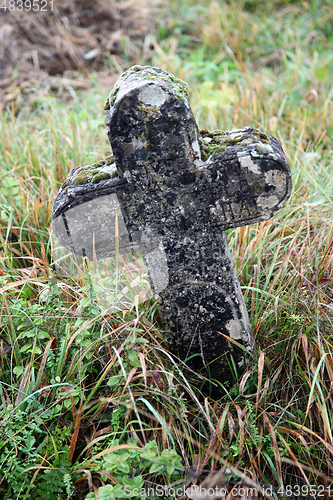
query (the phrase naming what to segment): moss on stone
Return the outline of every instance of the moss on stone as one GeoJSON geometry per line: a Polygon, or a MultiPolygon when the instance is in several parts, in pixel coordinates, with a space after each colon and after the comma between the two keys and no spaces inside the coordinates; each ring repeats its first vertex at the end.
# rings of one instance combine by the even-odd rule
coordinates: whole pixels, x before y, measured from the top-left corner
{"type": "Polygon", "coordinates": [[[108,157],[105,157],[103,161],[106,166],[109,166],[113,164],[114,163],[115,163],[113,155],[109,155],[108,157]]]}
{"type": "Polygon", "coordinates": [[[100,171],[94,175],[91,182],[95,184],[103,180],[105,180],[109,179],[113,177],[116,177],[117,173],[116,171],[113,173],[100,171]],[[113,175],[114,174],[116,175],[113,175]]]}
{"type": "Polygon", "coordinates": [[[225,141],[227,137],[226,133],[222,131],[215,131],[210,133],[206,130],[202,130],[199,139],[199,143],[201,152],[201,156],[202,160],[206,161],[209,157],[209,156],[218,154],[224,152],[227,148],[225,141]]]}
{"type": "Polygon", "coordinates": [[[106,111],[106,110],[110,109],[110,105],[109,98],[107,98],[106,102],[103,109],[106,111]]]}
{"type": "Polygon", "coordinates": [[[268,136],[264,133],[259,130],[260,129],[253,129],[252,133],[259,142],[266,144],[270,144],[270,140],[268,136]]]}
{"type": "Polygon", "coordinates": [[[252,137],[250,134],[244,133],[237,136],[228,135],[226,132],[218,130],[211,132],[206,131],[208,130],[202,130],[200,133],[200,137],[199,141],[201,152],[201,156],[204,161],[211,155],[216,155],[222,153],[226,151],[228,147],[239,145],[240,146],[245,144],[249,142],[248,140],[252,141],[252,137]]]}
{"type": "Polygon", "coordinates": [[[86,184],[91,182],[95,184],[101,181],[113,178],[117,176],[117,172],[115,168],[112,172],[104,170],[103,171],[104,167],[112,165],[115,162],[112,155],[90,165],[83,166],[76,170],[65,182],[67,187],[69,182],[75,185],[81,185],[86,184]]]}
{"type": "Polygon", "coordinates": [[[81,185],[86,184],[90,182],[92,178],[87,172],[83,172],[79,174],[76,174],[71,180],[72,184],[79,185],[81,185]]]}
{"type": "Polygon", "coordinates": [[[256,144],[256,148],[259,153],[269,152],[273,151],[271,146],[269,137],[265,134],[257,129],[248,128],[244,130],[237,130],[227,133],[223,131],[217,130],[210,132],[206,130],[200,130],[199,142],[202,160],[205,161],[212,155],[216,155],[225,152],[229,147],[240,148],[248,144],[256,144]]]}
{"type": "Polygon", "coordinates": [[[119,91],[119,87],[117,87],[115,86],[111,91],[109,95],[109,98],[107,99],[107,103],[109,107],[107,108],[104,107],[104,109],[110,109],[111,105],[112,107],[116,99],[117,95],[119,91]]]}

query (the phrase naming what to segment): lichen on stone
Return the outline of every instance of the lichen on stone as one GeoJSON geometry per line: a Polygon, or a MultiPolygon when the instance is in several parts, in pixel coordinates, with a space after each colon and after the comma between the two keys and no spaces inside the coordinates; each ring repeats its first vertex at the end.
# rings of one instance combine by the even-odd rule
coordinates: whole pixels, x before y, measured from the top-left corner
{"type": "Polygon", "coordinates": [[[256,149],[259,154],[268,153],[273,153],[273,149],[269,142],[267,143],[259,142],[257,143],[256,144],[256,149]]]}
{"type": "Polygon", "coordinates": [[[142,114],[143,118],[144,116],[145,121],[148,121],[153,117],[157,116],[159,111],[160,107],[158,107],[142,103],[138,105],[138,108],[142,114]]]}

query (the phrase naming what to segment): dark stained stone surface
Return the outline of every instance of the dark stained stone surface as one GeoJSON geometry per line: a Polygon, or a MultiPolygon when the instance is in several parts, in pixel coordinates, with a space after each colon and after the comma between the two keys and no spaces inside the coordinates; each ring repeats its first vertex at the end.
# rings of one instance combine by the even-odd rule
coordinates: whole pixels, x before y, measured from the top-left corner
{"type": "Polygon", "coordinates": [[[240,375],[244,365],[244,354],[230,341],[234,340],[255,354],[255,348],[248,316],[224,230],[269,219],[289,198],[291,187],[291,175],[283,150],[276,139],[252,128],[227,132],[199,132],[189,104],[187,85],[173,76],[157,68],[135,66],[122,75],[111,92],[105,107],[105,123],[113,154],[103,162],[73,170],[58,194],[53,215],[53,227],[62,244],[75,253],[92,257],[94,248],[98,259],[115,253],[115,220],[116,214],[119,226],[119,250],[123,253],[139,249],[143,254],[170,347],[183,360],[192,357],[188,363],[192,368],[222,382],[232,379],[228,359],[232,355],[240,375]]]}

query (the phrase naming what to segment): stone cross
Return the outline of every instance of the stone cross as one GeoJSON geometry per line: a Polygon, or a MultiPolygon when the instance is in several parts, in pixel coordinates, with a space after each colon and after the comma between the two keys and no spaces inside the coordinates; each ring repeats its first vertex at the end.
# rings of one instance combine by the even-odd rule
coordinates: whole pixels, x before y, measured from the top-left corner
{"type": "Polygon", "coordinates": [[[118,79],[105,106],[105,123],[113,155],[98,163],[73,170],[58,193],[53,214],[53,227],[62,244],[76,254],[102,258],[115,254],[115,232],[117,219],[119,253],[141,250],[171,350],[192,368],[222,383],[232,379],[231,355],[239,375],[244,369],[245,350],[255,355],[255,346],[243,297],[228,245],[225,230],[269,219],[289,198],[291,187],[291,175],[283,150],[276,139],[250,127],[230,132],[214,131],[199,131],[189,104],[187,84],[158,68],[133,66],[118,79]],[[244,347],[239,348],[233,341],[244,347]]]}

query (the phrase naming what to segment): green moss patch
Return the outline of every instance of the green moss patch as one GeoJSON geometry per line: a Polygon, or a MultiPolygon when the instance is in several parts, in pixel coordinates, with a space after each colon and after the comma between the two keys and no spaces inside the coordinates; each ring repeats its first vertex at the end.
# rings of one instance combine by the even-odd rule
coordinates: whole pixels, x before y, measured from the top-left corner
{"type": "Polygon", "coordinates": [[[65,180],[61,187],[63,189],[67,187],[70,183],[76,185],[81,185],[89,183],[97,184],[99,182],[103,180],[107,180],[113,178],[117,176],[117,171],[115,167],[113,170],[108,169],[106,170],[104,169],[114,163],[114,159],[112,154],[104,159],[94,163],[90,165],[83,166],[78,169],[65,180]]]}
{"type": "Polygon", "coordinates": [[[230,147],[238,147],[240,148],[248,144],[256,144],[258,153],[271,152],[272,150],[269,137],[258,129],[246,129],[244,130],[236,130],[227,134],[226,132],[219,130],[215,130],[211,132],[204,130],[200,130],[199,141],[202,161],[205,161],[212,155],[220,154],[224,152],[230,147]]]}

